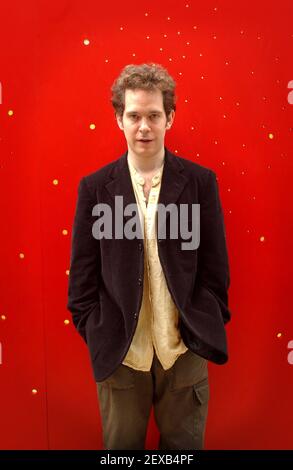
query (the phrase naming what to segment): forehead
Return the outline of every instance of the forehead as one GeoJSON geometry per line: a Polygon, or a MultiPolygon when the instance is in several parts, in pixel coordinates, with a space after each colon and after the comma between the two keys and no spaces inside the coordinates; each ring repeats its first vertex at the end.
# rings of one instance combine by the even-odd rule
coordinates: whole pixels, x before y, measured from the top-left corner
{"type": "Polygon", "coordinates": [[[156,109],[159,111],[164,111],[163,102],[163,96],[161,90],[156,89],[154,90],[149,90],[135,89],[137,90],[125,89],[125,111],[129,112],[130,110],[135,111],[140,111],[152,109],[156,109]]]}

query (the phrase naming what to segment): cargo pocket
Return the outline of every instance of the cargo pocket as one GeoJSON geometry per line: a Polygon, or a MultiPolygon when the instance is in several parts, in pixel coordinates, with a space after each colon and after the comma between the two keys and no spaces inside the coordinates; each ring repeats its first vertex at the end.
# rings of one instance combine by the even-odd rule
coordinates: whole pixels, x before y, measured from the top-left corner
{"type": "Polygon", "coordinates": [[[199,450],[204,448],[204,440],[208,410],[209,394],[209,387],[208,378],[207,378],[193,385],[193,391],[194,413],[194,422],[193,433],[195,441],[195,449],[199,450]]]}
{"type": "Polygon", "coordinates": [[[200,382],[193,385],[194,396],[196,401],[198,405],[204,405],[208,403],[209,397],[209,389],[208,378],[206,378],[200,382]]]}
{"type": "Polygon", "coordinates": [[[185,387],[192,387],[196,384],[200,382],[200,383],[205,379],[207,380],[208,373],[207,360],[197,355],[190,350],[187,350],[184,354],[180,355],[173,366],[170,370],[170,385],[171,391],[175,391],[185,387]]]}
{"type": "Polygon", "coordinates": [[[97,382],[97,386],[105,386],[109,387],[113,389],[121,390],[125,390],[134,388],[135,383],[134,370],[129,367],[123,364],[121,364],[108,378],[101,382],[97,382]]]}

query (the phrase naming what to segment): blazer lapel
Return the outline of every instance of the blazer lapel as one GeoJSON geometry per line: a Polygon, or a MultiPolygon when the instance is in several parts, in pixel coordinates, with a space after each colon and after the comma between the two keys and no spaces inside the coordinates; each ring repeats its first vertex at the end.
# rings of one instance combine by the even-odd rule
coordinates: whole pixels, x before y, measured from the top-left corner
{"type": "Polygon", "coordinates": [[[112,169],[111,173],[109,174],[110,180],[106,185],[106,187],[114,201],[116,196],[123,196],[123,208],[129,204],[136,203],[135,195],[133,190],[132,183],[127,161],[127,150],[118,160],[114,167],[112,169]]]}
{"type": "MultiPolygon", "coordinates": [[[[166,207],[170,204],[175,205],[186,184],[187,184],[188,179],[184,172],[184,167],[179,158],[175,156],[165,148],[165,161],[162,178],[161,185],[160,193],[158,203],[166,207]]],[[[157,217],[157,238],[160,238],[161,234],[166,234],[165,230],[168,225],[168,220],[170,217],[170,212],[174,210],[174,206],[171,206],[171,211],[169,209],[166,213],[166,218],[162,217],[163,218],[157,217]]]]}
{"type": "Polygon", "coordinates": [[[180,162],[180,158],[176,157],[165,147],[165,162],[162,177],[160,193],[158,202],[162,204],[167,205],[171,203],[176,203],[186,184],[188,179],[184,172],[184,165],[180,162]]]}

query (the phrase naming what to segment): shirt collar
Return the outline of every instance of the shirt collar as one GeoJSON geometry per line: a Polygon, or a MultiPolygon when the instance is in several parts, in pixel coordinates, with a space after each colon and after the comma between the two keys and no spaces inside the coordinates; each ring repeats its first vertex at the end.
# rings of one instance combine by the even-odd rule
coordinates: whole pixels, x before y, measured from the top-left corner
{"type": "MultiPolygon", "coordinates": [[[[128,158],[127,159],[129,168],[131,175],[137,183],[141,185],[142,187],[145,183],[145,179],[144,178],[136,169],[132,164],[128,158]]],[[[157,186],[161,181],[164,164],[164,161],[162,165],[152,178],[152,186],[157,186]]]]}

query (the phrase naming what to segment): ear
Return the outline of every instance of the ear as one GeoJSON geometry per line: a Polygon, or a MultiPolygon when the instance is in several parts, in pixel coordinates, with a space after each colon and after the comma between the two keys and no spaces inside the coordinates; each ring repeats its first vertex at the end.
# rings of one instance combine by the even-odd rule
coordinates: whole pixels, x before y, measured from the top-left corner
{"type": "Polygon", "coordinates": [[[169,115],[167,119],[166,128],[168,131],[171,128],[175,117],[175,112],[176,111],[172,110],[169,115]]]}
{"type": "Polygon", "coordinates": [[[116,113],[116,118],[118,126],[119,126],[120,130],[124,130],[122,116],[121,116],[117,114],[116,113]]]}

